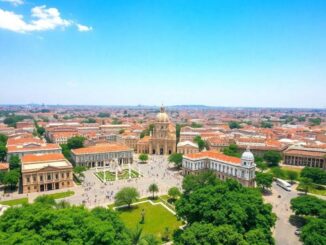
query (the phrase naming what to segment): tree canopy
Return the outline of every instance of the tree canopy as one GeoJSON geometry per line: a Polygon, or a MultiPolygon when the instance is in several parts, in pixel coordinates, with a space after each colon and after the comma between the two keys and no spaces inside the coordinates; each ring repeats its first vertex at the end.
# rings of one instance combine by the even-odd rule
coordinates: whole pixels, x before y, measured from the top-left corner
{"type": "Polygon", "coordinates": [[[176,200],[174,199],[177,199],[177,197],[181,196],[181,193],[178,187],[172,187],[168,190],[168,194],[172,199],[176,200]]]}
{"type": "Polygon", "coordinates": [[[263,237],[267,244],[274,244],[270,228],[275,225],[276,216],[271,212],[272,208],[270,204],[264,204],[261,193],[256,189],[248,188],[244,187],[239,183],[234,180],[228,180],[224,182],[217,179],[212,173],[208,172],[197,176],[186,176],[183,183],[185,190],[182,196],[176,203],[176,209],[177,215],[187,221],[188,226],[185,231],[175,237],[176,244],[189,244],[183,241],[188,241],[192,244],[189,240],[183,240],[187,237],[202,239],[201,244],[250,244],[262,244],[259,240],[263,237]],[[201,233],[212,233],[206,230],[214,231],[216,237],[210,238],[213,234],[201,237],[201,233]],[[232,243],[234,236],[239,239],[239,243],[232,243]],[[247,243],[240,243],[241,237],[247,243]],[[225,235],[232,231],[235,234],[225,235]],[[223,230],[227,229],[219,234],[218,230],[223,230]],[[202,225],[195,225],[200,222],[202,225]],[[232,229],[227,228],[232,226],[232,229]],[[228,241],[225,241],[223,237],[228,241]]]}
{"type": "Polygon", "coordinates": [[[238,146],[235,144],[230,144],[229,146],[224,148],[223,150],[223,154],[230,156],[238,157],[242,157],[241,156],[238,146]]]}
{"type": "Polygon", "coordinates": [[[326,244],[326,236],[325,238],[326,230],[326,201],[318,198],[314,196],[307,195],[301,196],[295,198],[291,200],[291,207],[295,214],[299,215],[304,217],[306,221],[303,227],[302,226],[300,237],[304,244],[305,245],[322,245],[326,244]]]}
{"type": "Polygon", "coordinates": [[[326,201],[325,201],[314,196],[308,195],[304,195],[298,197],[291,200],[291,207],[293,211],[294,211],[296,215],[303,215],[318,216],[318,217],[322,215],[326,217],[326,201]]]}
{"type": "Polygon", "coordinates": [[[70,150],[73,149],[81,148],[84,147],[84,143],[85,139],[83,136],[75,136],[69,139],[68,140],[67,145],[70,150]]]}
{"type": "Polygon", "coordinates": [[[271,188],[273,180],[273,175],[269,173],[262,173],[258,172],[256,175],[256,180],[257,186],[261,187],[263,191],[264,190],[270,188],[271,188]]]}
{"type": "Polygon", "coordinates": [[[231,130],[232,129],[236,129],[234,128],[238,129],[241,128],[241,124],[240,126],[239,122],[234,121],[230,121],[228,124],[231,130]]]}
{"type": "Polygon", "coordinates": [[[324,185],[326,185],[326,171],[322,169],[318,168],[306,167],[301,171],[301,177],[310,178],[313,182],[314,183],[324,185]]]}
{"type": "Polygon", "coordinates": [[[199,150],[200,151],[202,151],[206,146],[206,142],[200,137],[202,136],[196,136],[196,138],[195,136],[193,140],[196,144],[197,143],[199,150]]]}
{"type": "Polygon", "coordinates": [[[138,158],[140,161],[144,162],[148,161],[149,157],[148,158],[148,154],[147,154],[141,153],[143,154],[140,154],[138,158]]]}
{"type": "Polygon", "coordinates": [[[170,155],[168,159],[168,160],[170,163],[174,163],[175,167],[179,169],[183,166],[182,165],[183,155],[180,153],[174,153],[170,155]]]}
{"type": "Polygon", "coordinates": [[[133,187],[126,187],[124,188],[123,188],[117,193],[116,194],[114,198],[115,198],[115,205],[117,206],[124,205],[128,205],[129,208],[134,201],[135,201],[139,198],[139,194],[137,190],[133,187]]]}
{"type": "Polygon", "coordinates": [[[276,151],[266,151],[263,156],[264,160],[271,166],[278,166],[278,163],[281,161],[282,157],[280,153],[276,151]]]}
{"type": "Polygon", "coordinates": [[[10,157],[9,162],[9,166],[11,170],[16,169],[20,169],[21,167],[21,161],[18,155],[14,155],[10,157]]]}
{"type": "Polygon", "coordinates": [[[4,161],[6,157],[7,153],[7,148],[5,144],[0,142],[0,161],[4,161]]]}
{"type": "Polygon", "coordinates": [[[10,171],[5,173],[3,177],[3,181],[2,181],[4,185],[10,186],[11,189],[14,189],[17,185],[19,181],[20,177],[20,170],[18,169],[13,169],[15,170],[10,170],[10,171]]]}
{"type": "Polygon", "coordinates": [[[0,243],[3,244],[83,244],[105,244],[130,245],[130,237],[124,225],[119,218],[116,213],[105,208],[95,208],[90,211],[83,207],[79,207],[67,205],[55,205],[51,202],[40,202],[38,201],[33,204],[28,204],[22,207],[15,207],[7,210],[0,219],[0,243]]]}

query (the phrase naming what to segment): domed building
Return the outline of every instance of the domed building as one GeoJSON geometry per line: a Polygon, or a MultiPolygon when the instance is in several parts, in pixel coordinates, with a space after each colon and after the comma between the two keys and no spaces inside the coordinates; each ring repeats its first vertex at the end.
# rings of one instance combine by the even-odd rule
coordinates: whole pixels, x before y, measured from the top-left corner
{"type": "Polygon", "coordinates": [[[153,131],[150,136],[146,136],[137,143],[137,153],[143,153],[161,155],[169,155],[176,152],[176,130],[174,125],[170,122],[168,114],[165,112],[165,108],[162,106],[159,113],[157,114],[155,122],[153,131]]]}

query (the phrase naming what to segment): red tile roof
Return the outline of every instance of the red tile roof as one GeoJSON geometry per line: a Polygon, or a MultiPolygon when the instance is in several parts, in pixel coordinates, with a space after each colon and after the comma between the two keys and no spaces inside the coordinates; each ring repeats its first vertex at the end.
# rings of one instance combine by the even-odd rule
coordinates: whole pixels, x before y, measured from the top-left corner
{"type": "Polygon", "coordinates": [[[199,159],[208,158],[213,159],[224,162],[236,164],[240,164],[241,163],[241,159],[236,157],[228,156],[216,151],[205,151],[207,152],[202,152],[185,155],[184,157],[190,159],[194,160],[199,159]]]}
{"type": "Polygon", "coordinates": [[[36,154],[32,154],[23,156],[21,160],[23,164],[29,164],[43,162],[57,161],[61,160],[65,160],[65,158],[62,153],[57,153],[55,154],[44,154],[40,155],[36,154]]]}
{"type": "Polygon", "coordinates": [[[92,146],[76,149],[72,150],[72,153],[76,155],[91,154],[103,153],[112,152],[128,151],[132,150],[128,147],[123,145],[113,144],[100,144],[92,146]]]}

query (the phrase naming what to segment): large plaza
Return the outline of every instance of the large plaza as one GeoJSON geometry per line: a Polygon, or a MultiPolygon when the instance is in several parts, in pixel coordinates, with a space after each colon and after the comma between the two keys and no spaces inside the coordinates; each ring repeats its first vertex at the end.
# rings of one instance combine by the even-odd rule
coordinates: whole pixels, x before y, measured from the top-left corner
{"type": "Polygon", "coordinates": [[[103,206],[113,203],[115,194],[124,187],[135,187],[140,194],[140,197],[146,197],[150,195],[148,188],[150,184],[155,183],[158,185],[159,190],[158,195],[162,195],[167,193],[169,188],[176,186],[180,188],[183,178],[180,172],[175,170],[172,164],[168,163],[167,156],[151,155],[147,163],[139,163],[137,154],[136,156],[135,154],[133,163],[131,165],[130,163],[132,176],[129,179],[128,164],[123,168],[127,172],[123,175],[126,177],[116,179],[115,175],[111,173],[106,177],[108,181],[103,181],[98,175],[103,175],[102,170],[91,169],[84,172],[85,178],[82,185],[74,187],[76,195],[65,199],[73,204],[83,204],[88,207],[103,206]]]}

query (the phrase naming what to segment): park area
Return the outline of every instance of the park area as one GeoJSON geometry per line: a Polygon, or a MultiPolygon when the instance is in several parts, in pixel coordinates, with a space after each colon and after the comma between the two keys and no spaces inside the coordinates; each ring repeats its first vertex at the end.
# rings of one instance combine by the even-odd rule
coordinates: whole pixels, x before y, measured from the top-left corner
{"type": "MultiPolygon", "coordinates": [[[[101,171],[94,174],[102,181],[104,181],[105,178],[106,180],[107,181],[115,181],[116,179],[116,174],[115,172],[107,171],[101,171]]],[[[129,170],[127,169],[125,169],[118,173],[118,180],[127,179],[129,179],[129,170]]],[[[130,178],[137,178],[141,176],[137,171],[131,169],[130,178]]]]}
{"type": "Polygon", "coordinates": [[[181,221],[177,220],[176,216],[174,215],[163,206],[159,204],[154,205],[149,202],[146,202],[134,205],[130,208],[124,208],[116,209],[120,217],[128,229],[135,230],[138,226],[143,229],[143,234],[151,234],[156,236],[157,238],[162,239],[162,237],[168,235],[171,240],[173,232],[177,229],[182,225],[181,221]],[[142,212],[144,212],[144,221],[141,225],[142,216],[142,212]]]}

